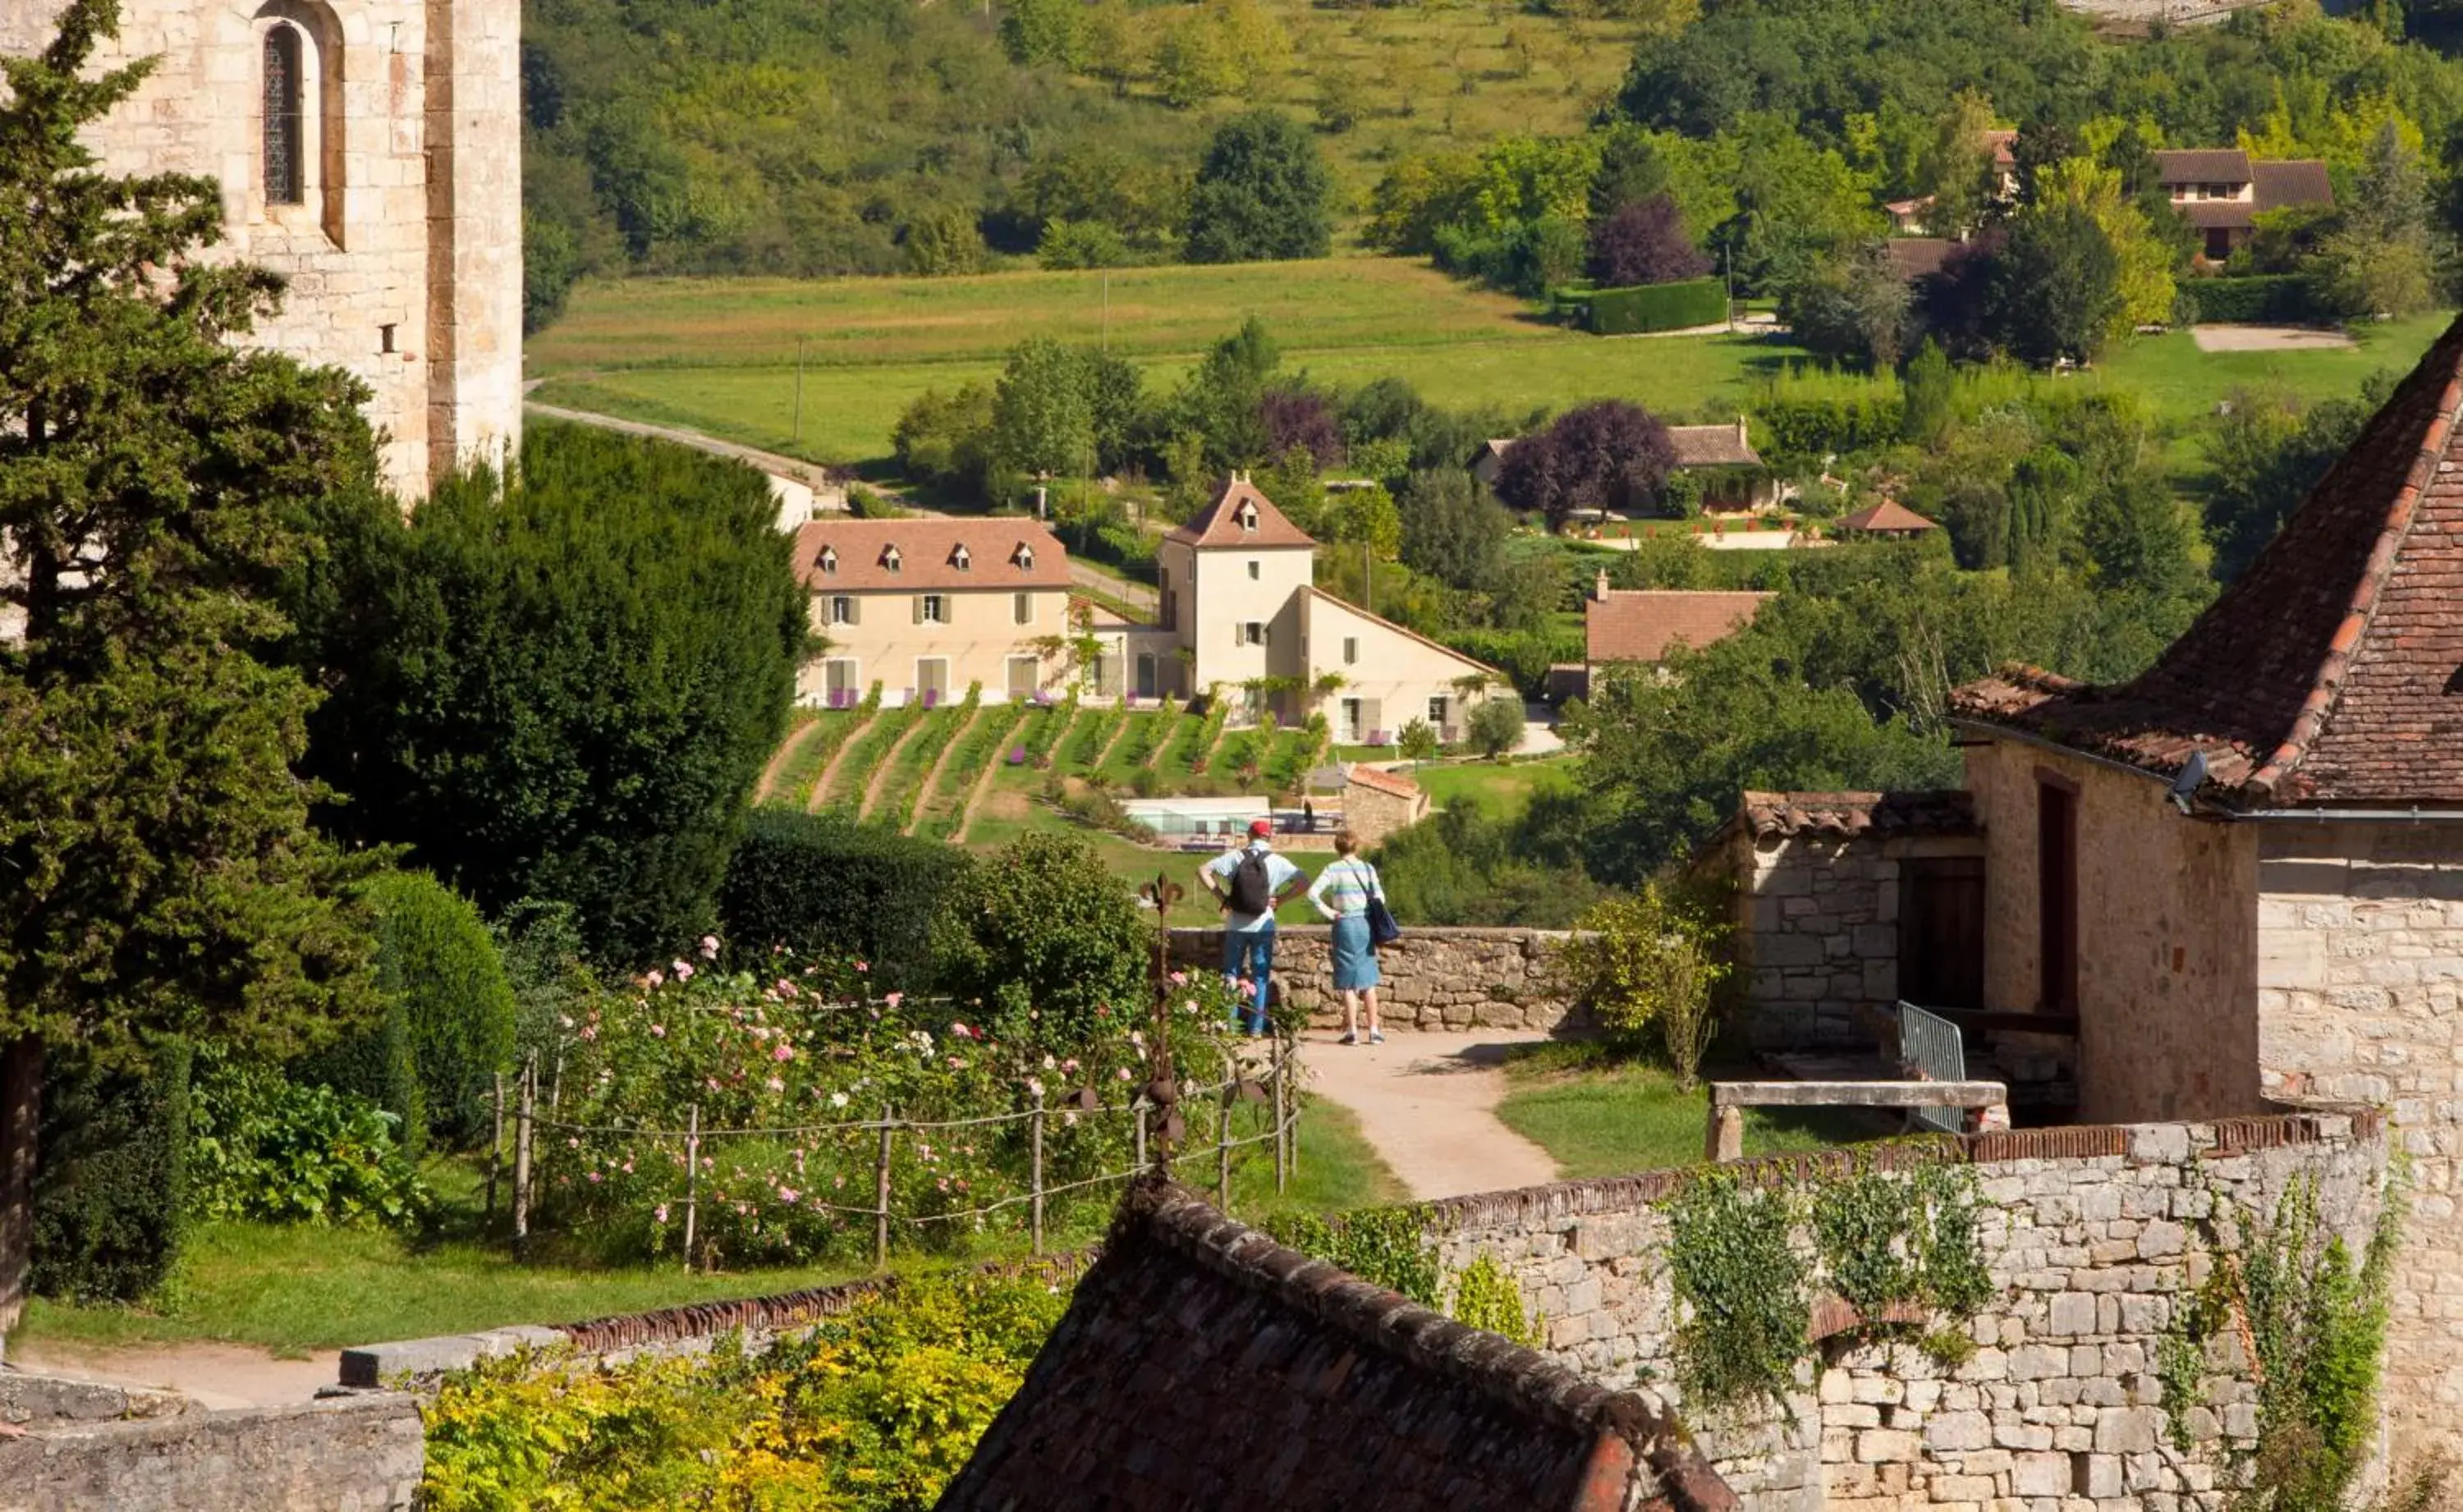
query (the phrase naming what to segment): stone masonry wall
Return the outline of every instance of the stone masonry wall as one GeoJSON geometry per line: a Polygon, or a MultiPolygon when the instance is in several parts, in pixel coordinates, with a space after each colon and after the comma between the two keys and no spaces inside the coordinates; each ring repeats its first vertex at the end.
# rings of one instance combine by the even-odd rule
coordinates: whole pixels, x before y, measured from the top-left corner
{"type": "Polygon", "coordinates": [[[2463,1239],[2456,1226],[2457,1189],[2463,1182],[2463,1106],[2455,1098],[2463,1068],[2463,826],[2347,823],[2263,826],[2257,870],[2259,1065],[2270,1093],[2366,1101],[2391,1108],[2412,1191],[2405,1242],[2398,1258],[2388,1344],[2389,1415],[2398,1463],[2415,1447],[2441,1437],[2451,1446],[2463,1414],[2463,1239]]]}
{"type": "MultiPolygon", "coordinates": [[[[1546,958],[1566,932],[1531,929],[1441,926],[1415,928],[1406,926],[1403,939],[1380,951],[1382,1017],[1388,1027],[1433,1029],[1513,1027],[1554,1031],[1576,1021],[1576,1009],[1547,974],[1546,958]]],[[[1276,996],[1305,1006],[1319,1028],[1340,1025],[1340,997],[1331,987],[1331,926],[1278,926],[1274,974],[1276,996]]],[[[1169,958],[1179,969],[1220,969],[1224,933],[1221,929],[1177,928],[1170,931],[1169,958]]]]}
{"type": "Polygon", "coordinates": [[[416,1402],[404,1394],[376,1393],[271,1408],[188,1413],[152,1420],[73,1424],[0,1442],[0,1512],[371,1512],[409,1508],[424,1468],[423,1428],[416,1402]]]}
{"type": "Polygon", "coordinates": [[[1752,1010],[1746,1021],[1747,1035],[1755,1049],[1866,1048],[1874,1033],[1858,1020],[1859,1009],[1888,1005],[1897,998],[1899,863],[1877,839],[1806,835],[1771,836],[1755,845],[1751,836],[1738,836],[1736,875],[1744,884],[1738,938],[1752,1010]]]}
{"type": "MultiPolygon", "coordinates": [[[[2377,1114],[2316,1113],[2181,1124],[2000,1132],[1950,1141],[1951,1156],[1973,1164],[1986,1203],[1981,1244],[2000,1298],[1968,1323],[1973,1357],[1948,1369],[1915,1348],[1827,1346],[1827,1369],[1802,1373],[1791,1415],[1740,1422],[1684,1412],[1729,1483],[1755,1509],[1940,1507],[1977,1512],[2208,1512],[2219,1507],[2213,1455],[2179,1456],[2167,1441],[2154,1362],[2177,1295],[2202,1282],[2210,1263],[2201,1233],[2218,1192],[2245,1208],[2267,1212],[2296,1176],[2316,1178],[2326,1219],[2357,1244],[2377,1218],[2387,1146],[2377,1114]]],[[[1507,1265],[1548,1322],[1546,1351],[1605,1386],[1647,1383],[1674,1400],[1674,1306],[1663,1252],[1669,1235],[1661,1206],[1690,1176],[1667,1172],[1447,1200],[1434,1205],[1442,1260],[1453,1269],[1484,1251],[1507,1265]]],[[[2246,1386],[2219,1373],[2188,1426],[2204,1448],[2255,1432],[2246,1386]]],[[[1849,1165],[1836,1154],[1749,1162],[1762,1178],[1801,1181],[1849,1165]]],[[[1917,1147],[1884,1147],[1879,1163],[1924,1157],[1917,1147]]]]}

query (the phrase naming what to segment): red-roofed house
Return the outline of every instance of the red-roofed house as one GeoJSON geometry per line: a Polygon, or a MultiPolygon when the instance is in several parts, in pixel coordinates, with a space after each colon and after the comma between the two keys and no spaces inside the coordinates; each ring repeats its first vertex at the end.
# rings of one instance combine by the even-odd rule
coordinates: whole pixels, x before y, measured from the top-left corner
{"type": "Polygon", "coordinates": [[[1553,675],[1553,696],[1586,696],[1607,667],[1656,664],[1680,643],[1697,649],[1712,644],[1751,621],[1773,594],[1757,592],[1612,590],[1602,570],[1585,611],[1586,659],[1575,678],[1553,675]]]}
{"type": "Polygon", "coordinates": [[[1458,742],[1469,709],[1492,692],[1513,697],[1509,680],[1496,670],[1314,587],[1315,542],[1243,475],[1233,474],[1211,505],[1165,539],[1157,551],[1160,593],[1159,626],[1178,654],[1153,657],[1143,651],[1133,676],[1142,692],[1150,671],[1163,690],[1196,696],[1211,687],[1247,694],[1253,708],[1276,707],[1287,720],[1297,720],[1324,687],[1338,742],[1386,744],[1410,721],[1424,718],[1447,743],[1458,742]]]}
{"type": "Polygon", "coordinates": [[[2159,183],[2174,205],[2201,233],[2203,255],[2218,263],[2250,238],[2259,213],[2305,204],[2330,208],[2334,198],[2325,162],[2316,160],[2253,161],[2246,152],[2235,148],[2170,150],[2154,152],[2159,183]]]}
{"type": "Polygon", "coordinates": [[[1858,535],[1910,539],[1938,529],[1935,523],[1918,514],[1893,500],[1886,499],[1842,517],[1837,524],[1842,532],[1858,535]]]}
{"type": "Polygon", "coordinates": [[[876,680],[887,704],[948,700],[979,682],[988,702],[1031,698],[1065,676],[1065,662],[1044,645],[1067,634],[1070,571],[1062,544],[1036,521],[1011,518],[861,520],[831,517],[800,526],[793,547],[793,568],[809,592],[810,623],[829,649],[802,673],[798,696],[806,702],[851,707],[876,680]]]}

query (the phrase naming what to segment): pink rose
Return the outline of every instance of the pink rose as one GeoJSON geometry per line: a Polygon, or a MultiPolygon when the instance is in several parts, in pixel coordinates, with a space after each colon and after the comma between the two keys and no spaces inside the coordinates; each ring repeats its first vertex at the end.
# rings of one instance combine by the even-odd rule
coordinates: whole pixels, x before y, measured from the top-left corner
{"type": "Polygon", "coordinates": [[[796,1189],[783,1186],[777,1189],[777,1196],[782,1202],[789,1204],[795,1204],[799,1199],[800,1195],[796,1189]]]}
{"type": "Polygon", "coordinates": [[[664,1225],[668,1220],[669,1211],[666,1204],[661,1202],[654,1211],[654,1221],[664,1225]]]}
{"type": "Polygon", "coordinates": [[[795,1052],[791,1045],[782,1041],[772,1050],[773,1058],[774,1062],[783,1063],[793,1060],[795,1052]]]}
{"type": "Polygon", "coordinates": [[[646,986],[654,989],[663,985],[665,981],[664,974],[654,968],[646,974],[643,980],[646,986]]]}
{"type": "Polygon", "coordinates": [[[768,1079],[766,1084],[769,1091],[774,1093],[783,1091],[785,1085],[782,1079],[774,1076],[768,1079]]]}
{"type": "Polygon", "coordinates": [[[893,991],[884,995],[884,1003],[888,1007],[895,1009],[903,1003],[904,997],[903,992],[893,991]]]}
{"type": "Polygon", "coordinates": [[[680,983],[688,982],[694,974],[695,968],[688,963],[681,961],[671,962],[676,980],[680,983]]]}
{"type": "Polygon", "coordinates": [[[868,962],[862,961],[859,961],[854,963],[854,969],[860,973],[864,973],[868,972],[868,962]]]}
{"type": "Polygon", "coordinates": [[[650,1034],[654,1037],[662,1039],[665,1037],[666,1032],[663,1025],[653,1024],[649,1028],[650,1034]]]}
{"type": "Polygon", "coordinates": [[[714,960],[718,952],[719,942],[715,936],[705,935],[700,941],[701,956],[708,960],[714,960]]]}

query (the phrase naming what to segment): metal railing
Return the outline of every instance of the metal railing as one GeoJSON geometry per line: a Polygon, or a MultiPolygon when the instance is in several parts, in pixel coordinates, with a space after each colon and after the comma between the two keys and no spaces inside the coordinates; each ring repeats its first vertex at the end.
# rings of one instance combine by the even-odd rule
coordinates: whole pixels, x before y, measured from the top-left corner
{"type": "MultiPolygon", "coordinates": [[[[1961,1083],[1968,1080],[1962,1035],[1958,1026],[1906,1001],[1897,1002],[1898,1059],[1927,1082],[1961,1083]]],[[[1948,1133],[1958,1133],[1964,1128],[1963,1110],[1948,1106],[1923,1106],[1910,1110],[1913,1121],[1923,1127],[1948,1133]]]]}

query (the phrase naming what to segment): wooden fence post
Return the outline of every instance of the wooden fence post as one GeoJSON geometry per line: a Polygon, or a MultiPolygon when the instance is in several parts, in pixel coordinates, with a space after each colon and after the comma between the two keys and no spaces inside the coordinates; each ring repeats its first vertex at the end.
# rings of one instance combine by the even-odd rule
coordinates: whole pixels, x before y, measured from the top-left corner
{"type": "Polygon", "coordinates": [[[1288,1169],[1286,1140],[1288,1130],[1285,1119],[1285,1070],[1288,1041],[1278,1033],[1275,1038],[1270,1070],[1275,1191],[1279,1196],[1288,1190],[1288,1169]]]}
{"type": "Polygon", "coordinates": [[[1218,1105],[1217,1131],[1217,1210],[1229,1214],[1231,1205],[1231,1148],[1232,1110],[1237,1094],[1238,1076],[1236,1064],[1227,1052],[1225,1059],[1226,1078],[1218,1105]]]}
{"type": "Polygon", "coordinates": [[[1299,1063],[1298,1039],[1296,1033],[1291,1043],[1291,1056],[1286,1062],[1283,1096],[1287,1125],[1287,1163],[1290,1176],[1297,1180],[1300,1171],[1300,1156],[1298,1138],[1298,1122],[1301,1107],[1297,1089],[1291,1082],[1299,1063]]]}
{"type": "Polygon", "coordinates": [[[894,1109],[884,1105],[882,1114],[877,1169],[875,1255],[876,1269],[885,1269],[889,1251],[891,1182],[894,1109]]]}
{"type": "Polygon", "coordinates": [[[534,1056],[525,1061],[521,1077],[516,1121],[512,1202],[513,1206],[513,1247],[517,1258],[526,1258],[528,1249],[532,1166],[536,1084],[534,1056]]]}
{"type": "Polygon", "coordinates": [[[686,1150],[687,1176],[684,1225],[683,1261],[685,1270],[688,1275],[693,1267],[693,1256],[697,1236],[697,1191],[700,1156],[698,1104],[689,1107],[686,1150]]]}
{"type": "Polygon", "coordinates": [[[1133,1174],[1143,1177],[1147,1170],[1147,1156],[1149,1106],[1142,1092],[1133,1106],[1134,1134],[1133,1174]]]}
{"type": "Polygon", "coordinates": [[[1044,1094],[1039,1086],[1035,1092],[1033,1110],[1030,1118],[1031,1200],[1031,1245],[1033,1254],[1041,1255],[1044,1247],[1045,1204],[1044,1167],[1044,1134],[1045,1126],[1044,1094]]]}
{"type": "Polygon", "coordinates": [[[492,1220],[500,1181],[503,1176],[506,1159],[505,1138],[506,1129],[506,1092],[503,1070],[499,1069],[492,1076],[492,1110],[490,1156],[487,1200],[487,1218],[492,1220]]]}

